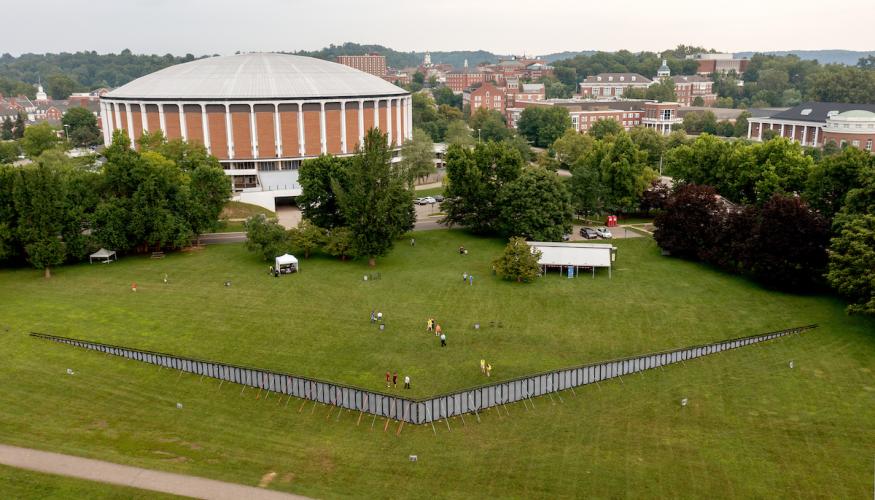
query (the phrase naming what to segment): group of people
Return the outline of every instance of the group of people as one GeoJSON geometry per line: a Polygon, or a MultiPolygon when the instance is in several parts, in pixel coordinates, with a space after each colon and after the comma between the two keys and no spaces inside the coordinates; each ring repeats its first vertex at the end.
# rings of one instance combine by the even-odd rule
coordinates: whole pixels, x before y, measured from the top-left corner
{"type": "Polygon", "coordinates": [[[481,373],[485,374],[487,377],[491,377],[492,365],[485,360],[486,359],[481,359],[480,361],[480,365],[481,373]]]}
{"type": "MultiPolygon", "coordinates": [[[[385,375],[386,381],[386,387],[388,388],[392,387],[397,388],[398,376],[397,371],[391,373],[388,370],[385,375]]],[[[404,389],[410,389],[410,377],[405,375],[404,380],[404,389]]]]}
{"type": "Polygon", "coordinates": [[[474,277],[473,274],[470,274],[464,271],[462,275],[463,279],[463,283],[469,284],[469,285],[473,286],[473,281],[474,277]]]}
{"type": "Polygon", "coordinates": [[[464,246],[460,246],[459,249],[459,254],[462,255],[467,255],[468,251],[467,250],[464,246]]]}
{"type": "Polygon", "coordinates": [[[441,347],[446,347],[446,337],[442,330],[440,324],[437,324],[434,318],[429,318],[427,321],[427,332],[434,332],[435,336],[440,338],[440,343],[441,347]]]}
{"type": "Polygon", "coordinates": [[[372,324],[377,323],[383,324],[383,313],[380,311],[372,310],[370,314],[370,321],[372,324]]]}

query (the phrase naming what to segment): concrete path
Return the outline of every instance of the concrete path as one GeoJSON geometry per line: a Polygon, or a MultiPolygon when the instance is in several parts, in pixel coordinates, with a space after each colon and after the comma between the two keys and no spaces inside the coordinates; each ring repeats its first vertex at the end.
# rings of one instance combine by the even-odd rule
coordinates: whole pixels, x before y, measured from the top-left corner
{"type": "Polygon", "coordinates": [[[130,487],[196,498],[230,500],[244,499],[263,500],[307,499],[305,497],[198,477],[150,470],[79,457],[0,444],[0,463],[10,466],[41,472],[130,487]]]}

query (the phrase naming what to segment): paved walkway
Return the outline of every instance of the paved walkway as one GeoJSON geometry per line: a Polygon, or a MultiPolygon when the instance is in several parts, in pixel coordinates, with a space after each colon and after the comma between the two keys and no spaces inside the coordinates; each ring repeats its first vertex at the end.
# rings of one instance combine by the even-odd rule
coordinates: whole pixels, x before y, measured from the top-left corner
{"type": "Polygon", "coordinates": [[[244,499],[263,500],[307,499],[305,497],[198,477],[150,470],[79,457],[5,445],[0,445],[0,463],[10,466],[41,472],[131,487],[196,498],[230,500],[244,499]]]}

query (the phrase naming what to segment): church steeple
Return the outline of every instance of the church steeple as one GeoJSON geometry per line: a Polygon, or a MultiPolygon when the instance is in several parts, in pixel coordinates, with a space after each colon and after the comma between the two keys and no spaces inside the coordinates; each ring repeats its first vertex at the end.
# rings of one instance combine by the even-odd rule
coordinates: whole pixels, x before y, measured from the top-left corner
{"type": "Polygon", "coordinates": [[[48,97],[41,84],[41,80],[39,76],[38,79],[38,85],[36,95],[36,101],[48,101],[48,97]]]}
{"type": "Polygon", "coordinates": [[[657,78],[662,79],[671,77],[671,71],[667,64],[667,60],[663,58],[662,64],[657,73],[657,78]]]}

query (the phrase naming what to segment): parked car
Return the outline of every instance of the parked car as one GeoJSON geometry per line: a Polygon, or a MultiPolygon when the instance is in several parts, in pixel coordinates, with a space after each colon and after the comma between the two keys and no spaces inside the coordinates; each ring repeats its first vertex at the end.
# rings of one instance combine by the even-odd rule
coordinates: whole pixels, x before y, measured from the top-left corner
{"type": "Polygon", "coordinates": [[[413,202],[415,206],[416,205],[420,205],[423,204],[422,201],[425,198],[419,197],[417,198],[415,198],[413,202]]]}
{"type": "Polygon", "coordinates": [[[437,202],[435,198],[428,196],[430,197],[426,197],[420,198],[419,204],[422,205],[433,204],[437,202]]]}
{"type": "Polygon", "coordinates": [[[606,227],[599,227],[595,229],[596,234],[600,237],[606,239],[610,239],[612,238],[612,234],[608,228],[606,227]]]}
{"type": "Polygon", "coordinates": [[[595,230],[593,228],[587,227],[581,227],[580,231],[580,235],[586,239],[596,239],[599,237],[595,230]]]}
{"type": "Polygon", "coordinates": [[[567,233],[562,236],[562,240],[565,241],[570,241],[572,236],[572,234],[571,233],[567,233]]]}
{"type": "Polygon", "coordinates": [[[441,202],[445,199],[443,195],[435,195],[434,198],[436,201],[437,202],[441,202]]]}

